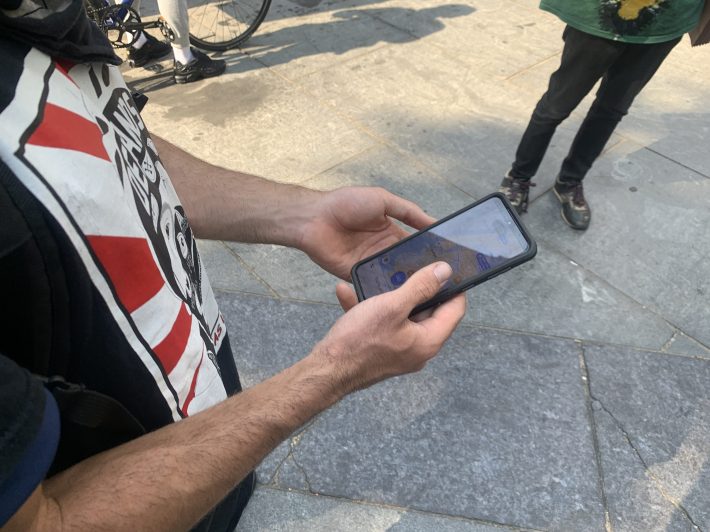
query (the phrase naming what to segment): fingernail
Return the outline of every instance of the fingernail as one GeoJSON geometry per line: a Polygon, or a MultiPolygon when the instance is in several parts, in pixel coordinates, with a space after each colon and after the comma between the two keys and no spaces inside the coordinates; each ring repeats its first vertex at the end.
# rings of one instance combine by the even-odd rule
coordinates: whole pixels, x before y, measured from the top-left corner
{"type": "Polygon", "coordinates": [[[442,283],[449,279],[452,274],[452,269],[449,264],[444,262],[439,262],[434,268],[434,273],[440,283],[442,283]]]}

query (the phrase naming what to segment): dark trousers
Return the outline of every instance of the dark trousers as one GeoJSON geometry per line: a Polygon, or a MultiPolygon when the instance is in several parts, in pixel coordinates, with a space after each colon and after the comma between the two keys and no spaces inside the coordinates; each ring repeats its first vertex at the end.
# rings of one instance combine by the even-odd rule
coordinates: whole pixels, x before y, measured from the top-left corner
{"type": "Polygon", "coordinates": [[[655,44],[629,44],[593,36],[567,26],[563,34],[564,45],[560,68],[551,75],[547,92],[542,96],[535,109],[517,150],[511,173],[512,177],[529,180],[535,175],[557,126],[566,119],[593,87],[598,80],[602,80],[594,101],[575,138],[558,176],[561,181],[578,182],[582,180],[603,149],[617,125],[627,113],[634,99],[653,76],[674,46],[680,41],[680,37],[671,41],[655,44]]]}

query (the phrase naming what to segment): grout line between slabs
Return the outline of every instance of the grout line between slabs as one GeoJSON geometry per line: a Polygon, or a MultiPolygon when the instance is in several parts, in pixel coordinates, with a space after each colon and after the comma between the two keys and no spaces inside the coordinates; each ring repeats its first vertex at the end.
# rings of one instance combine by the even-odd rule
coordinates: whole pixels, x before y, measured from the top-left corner
{"type": "Polygon", "coordinates": [[[601,451],[599,443],[598,432],[596,421],[593,411],[592,398],[590,383],[590,378],[585,355],[584,344],[578,341],[579,353],[579,363],[585,398],[586,411],[591,434],[593,451],[598,475],[597,479],[597,483],[604,513],[604,527],[606,532],[613,532],[611,521],[607,496],[605,488],[605,477],[601,451]]]}
{"type": "Polygon", "coordinates": [[[518,71],[503,79],[504,82],[510,81],[523,74],[551,60],[556,57],[560,56],[562,52],[558,51],[553,54],[533,64],[518,71]]]}
{"type": "Polygon", "coordinates": [[[282,488],[277,486],[265,485],[261,488],[286,493],[295,493],[305,496],[314,496],[320,499],[326,499],[348,503],[360,506],[367,506],[385,509],[403,513],[412,513],[420,515],[448,519],[470,523],[486,525],[518,532],[543,532],[543,530],[477,518],[442,513],[425,510],[366,500],[352,499],[340,496],[304,491],[300,489],[292,488],[282,488]]]}
{"type": "Polygon", "coordinates": [[[248,273],[254,277],[267,288],[271,292],[273,297],[281,299],[278,293],[269,283],[256,273],[255,269],[250,266],[239,254],[223,241],[219,241],[222,246],[233,256],[234,256],[241,265],[246,269],[248,273]]]}

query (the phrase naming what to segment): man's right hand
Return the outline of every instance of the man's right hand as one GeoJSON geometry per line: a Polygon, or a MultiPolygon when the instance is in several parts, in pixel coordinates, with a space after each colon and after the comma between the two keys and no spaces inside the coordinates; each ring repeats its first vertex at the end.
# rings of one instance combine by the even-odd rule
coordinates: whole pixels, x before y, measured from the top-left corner
{"type": "Polygon", "coordinates": [[[328,365],[341,385],[343,394],[367,387],[386,378],[420,370],[437,354],[463,317],[466,309],[466,299],[462,293],[415,320],[410,318],[410,314],[415,307],[434,297],[452,273],[451,267],[443,262],[437,262],[418,271],[402,286],[390,292],[375,296],[359,303],[351,287],[344,283],[338,285],[336,292],[341,305],[346,312],[336,323],[322,341],[315,348],[311,356],[320,358],[322,363],[328,365]]]}

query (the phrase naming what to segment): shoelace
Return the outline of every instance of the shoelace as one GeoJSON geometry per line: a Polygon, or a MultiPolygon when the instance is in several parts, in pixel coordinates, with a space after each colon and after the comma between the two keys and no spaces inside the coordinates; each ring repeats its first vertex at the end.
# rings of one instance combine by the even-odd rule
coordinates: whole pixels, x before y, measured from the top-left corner
{"type": "Polygon", "coordinates": [[[536,183],[519,179],[513,179],[512,181],[511,188],[515,188],[523,192],[528,192],[531,187],[535,187],[536,183]]]}
{"type": "Polygon", "coordinates": [[[586,203],[583,193],[583,187],[581,183],[576,185],[573,191],[573,195],[572,200],[574,204],[581,207],[585,205],[586,203]]]}
{"type": "Polygon", "coordinates": [[[516,191],[520,192],[521,196],[521,202],[520,204],[521,212],[527,212],[528,198],[529,189],[536,186],[536,184],[530,180],[522,180],[512,178],[510,186],[511,191],[516,191]]]}

